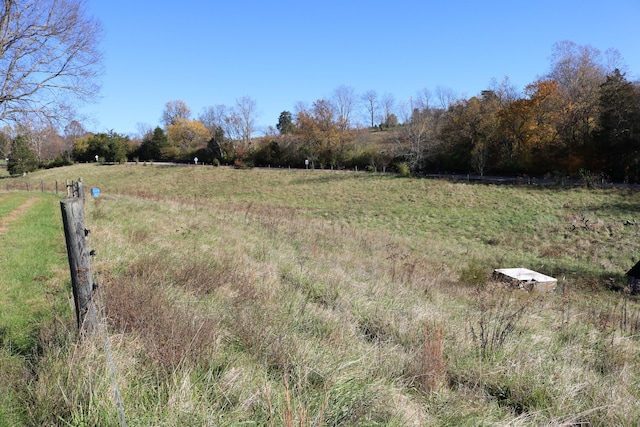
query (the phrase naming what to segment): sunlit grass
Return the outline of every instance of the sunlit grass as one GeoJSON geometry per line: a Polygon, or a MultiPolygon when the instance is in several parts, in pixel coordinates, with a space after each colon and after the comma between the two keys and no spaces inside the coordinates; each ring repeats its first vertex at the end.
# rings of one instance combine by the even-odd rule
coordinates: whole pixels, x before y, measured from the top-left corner
{"type": "MultiPolygon", "coordinates": [[[[33,183],[82,177],[87,188],[101,187],[102,197],[86,201],[91,243],[96,250],[95,275],[107,305],[118,375],[126,415],[138,425],[399,425],[559,425],[563,424],[629,425],[640,417],[640,410],[632,404],[640,395],[637,363],[640,309],[636,300],[622,292],[624,274],[633,264],[640,244],[634,220],[640,209],[640,196],[632,191],[480,185],[347,172],[144,166],[106,166],[85,165],[40,172],[31,177],[33,183]],[[524,266],[559,277],[558,293],[544,296],[509,291],[488,279],[493,268],[524,266]]],[[[73,334],[64,329],[58,345],[46,345],[32,367],[40,379],[18,388],[32,415],[23,415],[32,425],[59,422],[118,425],[108,373],[90,361],[102,361],[100,342],[72,348],[73,334]],[[71,361],[82,362],[70,375],[71,361]]]]}
{"type": "Polygon", "coordinates": [[[0,291],[0,378],[0,424],[19,425],[20,415],[24,410],[18,390],[30,380],[24,374],[30,370],[24,359],[32,359],[40,353],[42,331],[56,329],[61,318],[69,319],[72,312],[68,303],[68,293],[71,289],[64,286],[64,264],[66,255],[60,222],[58,199],[49,195],[34,195],[20,194],[0,194],[0,219],[3,223],[3,228],[0,232],[0,264],[1,268],[0,291]]]}
{"type": "MultiPolygon", "coordinates": [[[[60,281],[60,274],[66,255],[60,221],[55,198],[47,195],[37,197],[36,201],[23,213],[12,221],[0,236],[2,247],[2,283],[0,287],[0,304],[3,308],[0,314],[0,322],[3,326],[4,338],[17,353],[27,354],[33,351],[41,324],[51,321],[52,310],[61,308],[50,305],[56,300],[51,299],[51,295],[62,291],[60,281]]],[[[14,209],[30,199],[23,197],[12,196],[14,209]]]]}

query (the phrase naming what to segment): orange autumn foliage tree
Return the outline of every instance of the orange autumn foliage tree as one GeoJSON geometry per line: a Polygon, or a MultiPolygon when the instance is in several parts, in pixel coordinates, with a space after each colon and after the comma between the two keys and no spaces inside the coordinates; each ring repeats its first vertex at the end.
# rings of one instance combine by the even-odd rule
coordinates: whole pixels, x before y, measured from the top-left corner
{"type": "Polygon", "coordinates": [[[561,149],[558,137],[557,125],[561,106],[561,93],[556,82],[547,80],[539,80],[525,87],[525,97],[514,101],[504,110],[499,113],[500,125],[501,132],[510,143],[511,156],[517,169],[526,173],[538,173],[543,171],[550,161],[556,161],[561,149]]]}

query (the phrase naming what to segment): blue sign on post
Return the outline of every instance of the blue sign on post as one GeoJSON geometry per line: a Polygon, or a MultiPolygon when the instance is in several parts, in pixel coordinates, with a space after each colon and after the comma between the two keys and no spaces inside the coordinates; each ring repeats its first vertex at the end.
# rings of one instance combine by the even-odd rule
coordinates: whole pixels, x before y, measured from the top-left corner
{"type": "Polygon", "coordinates": [[[100,189],[95,187],[91,189],[91,191],[92,197],[96,198],[100,196],[100,189]]]}

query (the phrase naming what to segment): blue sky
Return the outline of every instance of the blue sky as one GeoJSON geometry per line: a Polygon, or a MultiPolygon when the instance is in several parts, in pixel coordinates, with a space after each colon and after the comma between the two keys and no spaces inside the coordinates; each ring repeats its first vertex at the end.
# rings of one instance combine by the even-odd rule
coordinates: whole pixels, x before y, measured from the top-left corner
{"type": "Polygon", "coordinates": [[[221,104],[233,106],[238,98],[249,96],[256,101],[258,116],[256,121],[260,127],[275,126],[281,111],[295,111],[295,104],[329,97],[338,86],[351,86],[358,95],[370,90],[393,94],[397,102],[406,101],[424,88],[445,87],[464,97],[474,96],[490,85],[492,78],[502,80],[506,75],[519,90],[549,71],[553,44],[563,40],[591,46],[603,52],[609,48],[618,49],[627,65],[629,79],[640,78],[640,0],[536,0],[434,1],[402,0],[383,2],[351,0],[304,1],[194,0],[171,1],[87,0],[88,12],[102,22],[105,32],[102,48],[105,57],[101,96],[98,102],[81,109],[92,119],[85,124],[89,130],[99,132],[110,130],[125,134],[137,133],[139,124],[154,127],[159,124],[162,111],[168,100],[184,100],[196,117],[205,107],[221,104]]]}

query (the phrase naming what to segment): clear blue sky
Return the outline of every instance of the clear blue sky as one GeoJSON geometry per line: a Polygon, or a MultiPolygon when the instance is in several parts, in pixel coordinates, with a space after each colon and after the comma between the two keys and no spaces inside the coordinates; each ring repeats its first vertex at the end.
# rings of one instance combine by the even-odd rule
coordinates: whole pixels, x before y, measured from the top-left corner
{"type": "Polygon", "coordinates": [[[473,96],[489,86],[492,78],[501,80],[506,76],[520,89],[549,71],[553,43],[565,40],[594,47],[603,52],[609,48],[618,49],[627,65],[629,79],[640,79],[640,0],[533,0],[437,1],[401,0],[382,2],[351,0],[300,1],[198,0],[167,1],[87,0],[88,12],[102,22],[106,34],[102,46],[106,59],[100,101],[81,110],[94,120],[85,126],[92,131],[112,130],[126,134],[138,132],[138,122],[154,127],[158,124],[164,105],[170,100],[184,100],[196,117],[205,107],[221,104],[233,106],[237,98],[248,96],[256,100],[259,126],[275,125],[282,110],[292,111],[299,101],[310,103],[321,98],[328,98],[339,85],[351,86],[358,95],[372,89],[380,95],[391,92],[398,102],[406,101],[424,88],[446,87],[463,97],[473,96]]]}

